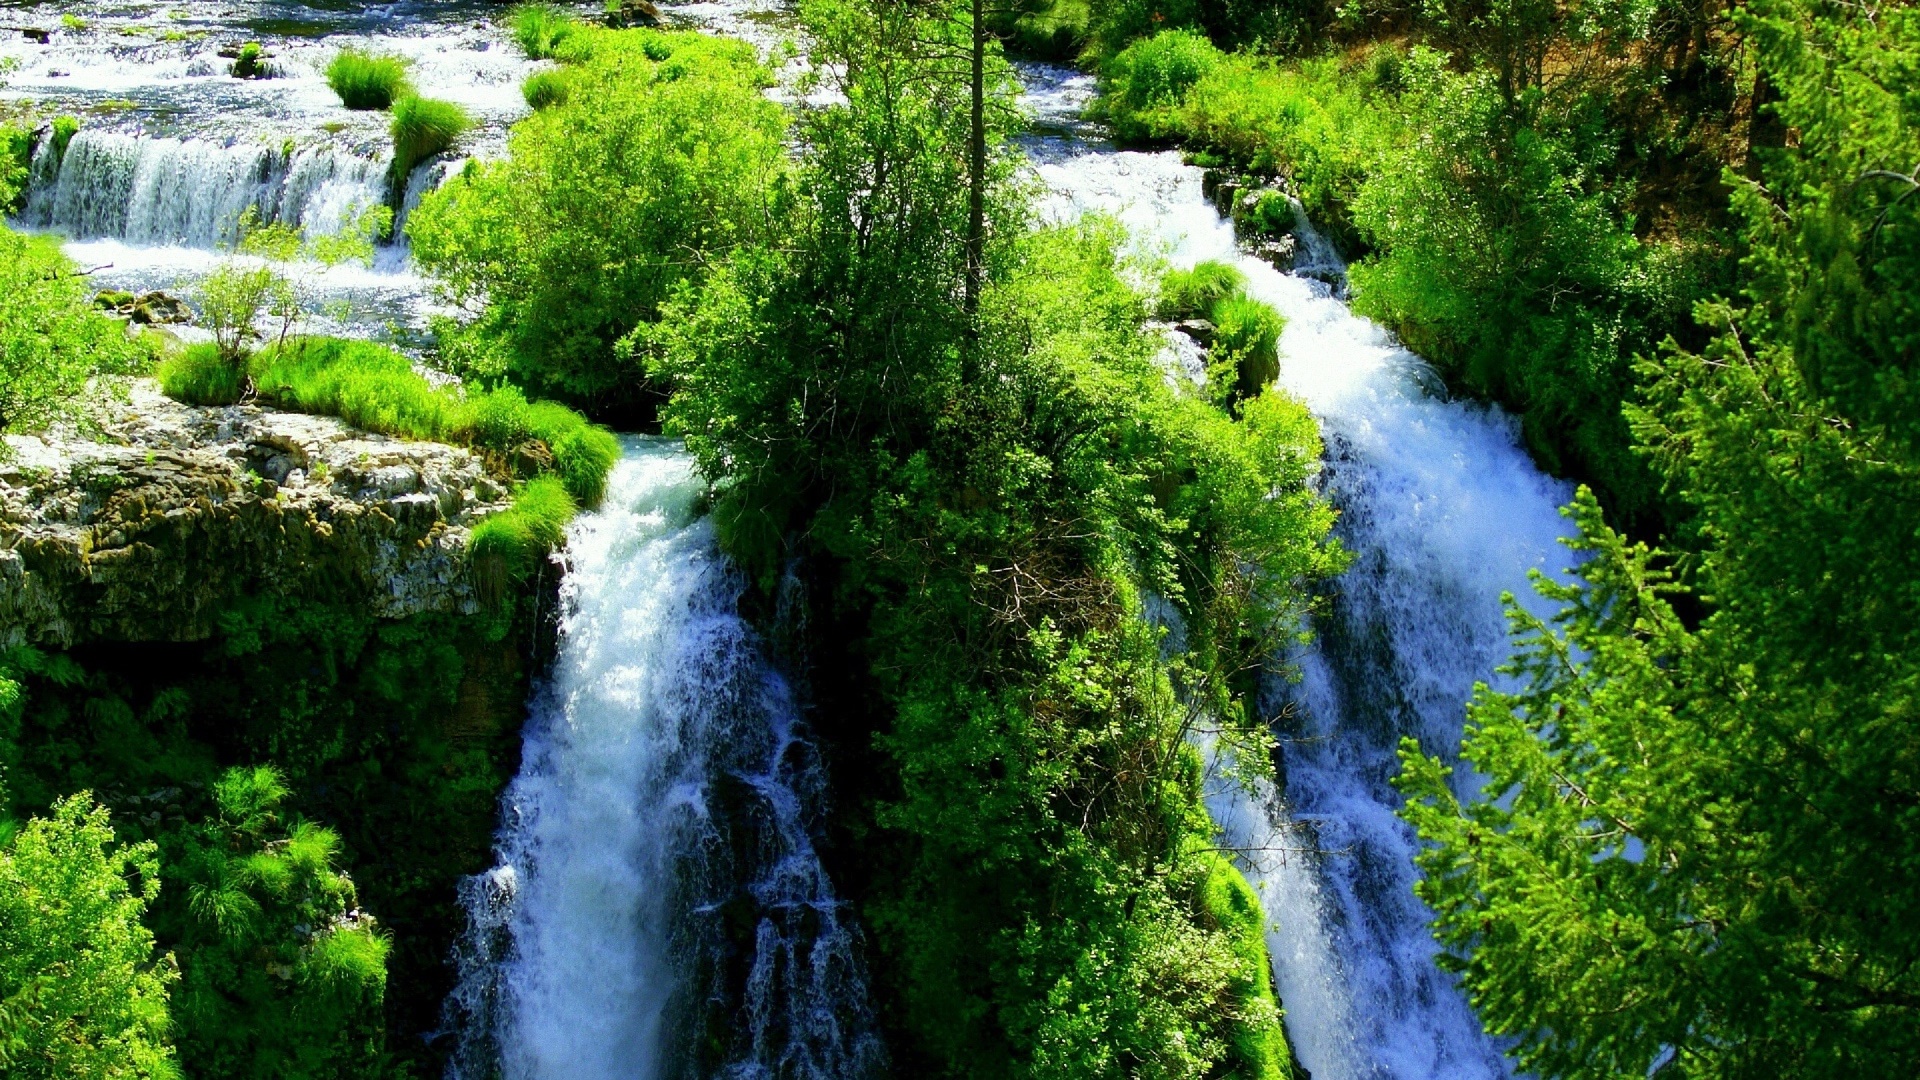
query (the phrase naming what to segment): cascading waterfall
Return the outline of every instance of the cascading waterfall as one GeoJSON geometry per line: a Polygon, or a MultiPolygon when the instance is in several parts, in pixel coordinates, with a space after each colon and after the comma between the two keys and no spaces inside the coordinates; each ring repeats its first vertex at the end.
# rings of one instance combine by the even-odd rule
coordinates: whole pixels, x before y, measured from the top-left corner
{"type": "Polygon", "coordinates": [[[878,1073],[883,1054],[871,1027],[856,930],[843,914],[811,844],[810,827],[822,804],[824,778],[790,690],[734,608],[743,583],[718,552],[708,523],[692,516],[700,490],[687,455],[669,441],[632,438],[612,475],[604,509],[578,519],[569,536],[559,656],[526,730],[522,769],[504,797],[499,865],[463,890],[471,928],[459,952],[460,981],[447,1009],[460,1043],[449,1076],[535,1080],[715,1076],[733,1080],[850,1080],[878,1073]]]}
{"type": "Polygon", "coordinates": [[[109,238],[144,246],[183,246],[210,249],[231,245],[237,223],[250,207],[262,223],[290,223],[318,236],[337,233],[360,212],[382,204],[386,197],[386,159],[330,146],[219,145],[208,141],[145,137],[85,129],[74,136],[56,162],[51,139],[39,147],[22,222],[35,227],[57,229],[77,239],[109,238]]]}
{"type": "Polygon", "coordinates": [[[1250,796],[1228,781],[1215,785],[1208,802],[1229,843],[1243,850],[1272,920],[1269,940],[1291,1040],[1315,1080],[1468,1080],[1509,1074],[1498,1047],[1482,1032],[1454,982],[1436,967],[1425,909],[1413,895],[1415,839],[1395,815],[1395,748],[1402,735],[1415,735],[1430,752],[1455,753],[1472,683],[1489,678],[1509,648],[1500,596],[1504,590],[1529,599],[1528,570],[1564,567],[1562,506],[1571,492],[1532,466],[1509,419],[1497,410],[1444,400],[1431,370],[1335,297],[1324,241],[1306,235],[1312,274],[1284,274],[1238,251],[1233,231],[1201,194],[1201,173],[1172,155],[1120,152],[1045,140],[1032,148],[1056,218],[1096,211],[1117,215],[1143,247],[1181,265],[1217,258],[1240,266],[1252,295],[1275,306],[1289,320],[1281,342],[1281,385],[1304,400],[1320,420],[1328,451],[1320,483],[1342,515],[1338,532],[1357,562],[1334,587],[1329,615],[1316,621],[1317,643],[1300,659],[1301,683],[1270,687],[1275,712],[1288,704],[1280,791],[1250,796]]]}

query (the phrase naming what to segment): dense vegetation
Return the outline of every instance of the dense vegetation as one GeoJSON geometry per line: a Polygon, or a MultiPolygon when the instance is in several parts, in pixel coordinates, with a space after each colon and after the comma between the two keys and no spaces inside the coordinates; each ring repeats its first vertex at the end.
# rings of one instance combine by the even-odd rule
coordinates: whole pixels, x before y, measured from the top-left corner
{"type": "Polygon", "coordinates": [[[1114,227],[1035,228],[1015,176],[1009,74],[993,49],[981,68],[992,105],[971,125],[966,74],[938,60],[967,41],[967,23],[941,10],[821,3],[803,11],[830,105],[790,118],[760,93],[769,75],[743,46],[682,34],[596,31],[530,8],[517,21],[522,46],[565,65],[529,97],[541,110],[515,131],[510,160],[476,168],[424,204],[408,226],[418,256],[479,318],[447,335],[464,371],[593,404],[643,388],[662,397],[665,429],[683,436],[706,476],[722,543],[765,589],[796,564],[821,617],[846,630],[810,661],[837,681],[818,713],[835,743],[848,807],[838,816],[836,877],[853,894],[874,943],[878,999],[895,1067],[923,1075],[1285,1077],[1292,1071],[1269,975],[1260,907],[1237,869],[1219,854],[1200,796],[1210,768],[1267,763],[1265,722],[1250,710],[1251,672],[1298,627],[1306,581],[1337,568],[1328,512],[1305,487],[1319,441],[1303,408],[1269,390],[1279,318],[1229,286],[1201,303],[1225,325],[1215,395],[1170,390],[1114,227]],[[1195,730],[1217,731],[1222,760],[1203,757],[1195,730]]]}
{"type": "Polygon", "coordinates": [[[532,614],[524,608],[475,618],[422,617],[391,623],[319,600],[263,599],[224,612],[215,638],[194,644],[100,644],[62,653],[17,647],[0,656],[0,943],[0,1050],[9,1076],[362,1077],[399,1074],[433,1059],[420,1034],[433,1031],[450,981],[444,950],[459,926],[453,882],[487,865],[496,796],[513,767],[532,614]]]}
{"type": "Polygon", "coordinates": [[[593,87],[591,95],[539,91],[543,109],[515,128],[508,160],[475,165],[425,200],[408,221],[415,258],[454,300],[479,312],[478,320],[443,329],[444,350],[457,371],[484,381],[508,378],[540,396],[556,397],[599,417],[636,424],[647,419],[659,397],[636,361],[615,346],[640,323],[656,319],[673,290],[733,247],[772,239],[785,163],[786,112],[760,93],[771,77],[748,44],[687,33],[609,32],[558,20],[536,7],[522,15],[522,40],[559,50],[576,70],[544,75],[548,85],[593,87]]]}
{"type": "MultiPolygon", "coordinates": [[[[1462,753],[1482,788],[1409,741],[1400,780],[1444,959],[1521,1068],[1538,1077],[1911,1077],[1920,1067],[1920,395],[1920,18],[1911,7],[1808,0],[1407,3],[1402,0],[1025,0],[1002,7],[806,0],[813,77],[805,109],[770,100],[771,71],[750,47],[689,33],[600,30],[538,5],[511,16],[519,47],[558,66],[532,76],[507,159],[471,165],[411,215],[413,252],[466,317],[440,326],[441,362],[466,384],[442,390],[384,346],[298,336],[299,284],[241,258],[201,297],[217,341],[167,358],[161,382],[188,401],[258,400],[474,447],[521,481],[513,508],[475,530],[474,553],[523,588],[577,506],[595,501],[618,446],[577,412],[681,435],[702,471],[720,541],[754,581],[749,611],[795,580],[813,621],[802,659],[838,800],[821,848],[866,931],[876,1008],[900,1076],[1289,1078],[1257,898],[1215,836],[1201,791],[1265,771],[1272,746],[1253,689],[1311,618],[1313,587],[1345,563],[1310,481],[1321,446],[1306,410],[1273,388],[1280,321],[1218,263],[1176,271],[1129,259],[1113,223],[1041,226],[1020,177],[1010,72],[975,17],[1015,44],[1097,70],[1101,113],[1124,140],[1181,143],[1195,162],[1285,186],[1351,257],[1351,300],[1433,361],[1456,391],[1512,408],[1544,467],[1581,480],[1574,576],[1538,584],[1558,615],[1513,614],[1517,659],[1471,702],[1462,753]],[[1207,386],[1167,379],[1147,317],[1211,324],[1207,386]]],[[[238,605],[206,643],[0,654],[0,1070],[21,1075],[370,1077],[433,1067],[423,1043],[445,987],[451,880],[482,865],[530,640],[525,608],[385,623],[313,598],[238,605]]],[[[0,231],[0,429],[23,431],[62,417],[83,386],[146,363],[49,244],[0,231]]],[[[465,129],[456,109],[408,95],[394,70],[342,53],[337,90],[392,109],[397,181],[465,129]]],[[[253,255],[322,255],[296,234],[258,230],[253,255]]],[[[9,136],[0,189],[18,182],[19,140],[9,136]]]]}
{"type": "Polygon", "coordinates": [[[1192,739],[1197,725],[1264,766],[1267,736],[1247,694],[1249,672],[1298,625],[1304,580],[1333,571],[1340,559],[1324,540],[1332,517],[1304,486],[1319,444],[1303,407],[1262,386],[1227,412],[1200,395],[1173,391],[1154,361],[1161,344],[1142,328],[1149,300],[1128,284],[1110,225],[1039,229],[1028,223],[1001,112],[989,111],[988,173],[970,173],[966,78],[927,74],[968,28],[936,11],[820,4],[804,9],[835,105],[802,116],[802,146],[776,243],[737,246],[702,280],[681,286],[662,321],[632,335],[632,350],[670,390],[666,426],[684,436],[714,488],[714,513],[728,548],[764,580],[798,557],[821,615],[846,632],[815,664],[837,682],[819,711],[845,757],[839,842],[850,848],[835,871],[857,898],[877,948],[876,975],[896,1068],[922,1075],[1284,1077],[1291,1071],[1273,1002],[1257,905],[1236,869],[1219,857],[1199,794],[1208,766],[1192,739]],[[969,185],[985,190],[984,282],[969,291],[969,185]]]}
{"type": "Polygon", "coordinates": [[[1540,1076],[1909,1076],[1920,1064],[1920,941],[1910,931],[1920,866],[1914,673],[1920,660],[1913,415],[1916,212],[1920,24],[1909,7],[1759,0],[1743,4],[1274,5],[1234,26],[1205,3],[1141,24],[1128,3],[1094,7],[1077,38],[1102,76],[1102,110],[1129,139],[1180,139],[1204,165],[1278,176],[1358,261],[1350,272],[1354,306],[1391,326],[1465,391],[1515,408],[1543,465],[1594,485],[1574,509],[1584,562],[1573,585],[1540,584],[1563,611],[1549,624],[1515,610],[1514,684],[1474,700],[1463,753],[1487,782],[1482,798],[1461,802],[1444,763],[1407,746],[1408,819],[1433,846],[1421,859],[1438,934],[1490,1031],[1512,1037],[1520,1064],[1540,1076]]]}

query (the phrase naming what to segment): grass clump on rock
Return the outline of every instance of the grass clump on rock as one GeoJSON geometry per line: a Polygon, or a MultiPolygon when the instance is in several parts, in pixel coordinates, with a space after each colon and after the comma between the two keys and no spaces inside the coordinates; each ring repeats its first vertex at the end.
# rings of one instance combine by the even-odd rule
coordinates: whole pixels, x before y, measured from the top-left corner
{"type": "Polygon", "coordinates": [[[405,438],[428,439],[473,447],[492,459],[502,470],[525,476],[552,476],[578,504],[595,505],[603,494],[606,477],[620,454],[616,437],[559,403],[529,401],[516,386],[490,390],[434,386],[404,355],[378,343],[325,337],[296,337],[253,353],[243,374],[222,360],[213,344],[194,345],[162,363],[157,373],[162,390],[174,399],[201,405],[230,405],[241,397],[244,374],[252,378],[259,401],[295,411],[334,416],[363,429],[405,438]]]}
{"type": "Polygon", "coordinates": [[[400,57],[376,54],[352,48],[341,49],[327,66],[325,73],[329,85],[339,97],[346,108],[366,111],[387,109],[408,94],[407,63],[400,57]]]}
{"type": "Polygon", "coordinates": [[[393,167],[396,180],[403,183],[406,176],[420,163],[451,148],[460,137],[472,127],[472,120],[465,111],[453,103],[409,94],[394,101],[390,128],[394,149],[393,167]]]}

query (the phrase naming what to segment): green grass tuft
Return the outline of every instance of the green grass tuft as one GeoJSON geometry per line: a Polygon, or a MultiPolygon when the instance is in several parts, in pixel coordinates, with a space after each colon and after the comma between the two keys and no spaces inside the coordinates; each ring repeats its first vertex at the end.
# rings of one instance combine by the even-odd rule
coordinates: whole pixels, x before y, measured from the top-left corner
{"type": "Polygon", "coordinates": [[[1277,342],[1285,324],[1283,317],[1269,305],[1236,292],[1217,301],[1211,309],[1210,317],[1215,327],[1209,362],[1209,384],[1215,400],[1229,406],[1243,399],[1256,397],[1279,377],[1277,342]]]}
{"type": "Polygon", "coordinates": [[[515,7],[509,14],[515,40],[528,58],[538,60],[556,58],[570,38],[578,36],[583,24],[554,6],[545,3],[527,3],[515,7]]]}
{"type": "Polygon", "coordinates": [[[1223,299],[1238,292],[1244,285],[1245,277],[1237,268],[1222,262],[1210,260],[1196,264],[1192,269],[1169,271],[1162,280],[1155,313],[1161,318],[1170,320],[1210,316],[1214,305],[1223,299]]]}
{"type": "Polygon", "coordinates": [[[571,80],[566,70],[547,70],[534,73],[525,80],[522,87],[523,95],[529,107],[538,110],[566,103],[570,96],[571,80]]]}
{"type": "Polygon", "coordinates": [[[394,148],[394,174],[397,182],[404,183],[406,176],[420,163],[451,148],[461,135],[472,127],[472,119],[458,106],[448,102],[411,95],[399,98],[392,106],[392,122],[390,127],[394,148]]]}
{"type": "Polygon", "coordinates": [[[564,542],[566,527],[577,511],[576,502],[558,477],[541,476],[524,484],[509,509],[486,518],[473,528],[469,548],[483,596],[497,603],[508,582],[521,583],[534,574],[549,554],[564,542]]]}
{"type": "Polygon", "coordinates": [[[233,404],[239,399],[243,390],[242,371],[225,361],[214,342],[193,345],[161,362],[154,373],[164,393],[177,400],[196,405],[221,406],[233,404]]]}
{"type": "Polygon", "coordinates": [[[334,338],[298,338],[257,352],[251,366],[259,398],[282,407],[335,416],[364,429],[403,437],[440,440],[475,447],[505,469],[550,474],[559,480],[572,498],[582,505],[597,505],[603,493],[606,477],[619,456],[618,439],[572,410],[553,402],[529,402],[517,387],[506,386],[492,392],[434,387],[403,355],[376,343],[334,338]]]}
{"type": "Polygon", "coordinates": [[[341,50],[328,65],[325,72],[328,83],[347,108],[355,110],[385,110],[408,93],[407,64],[401,57],[381,55],[347,47],[341,50]]]}

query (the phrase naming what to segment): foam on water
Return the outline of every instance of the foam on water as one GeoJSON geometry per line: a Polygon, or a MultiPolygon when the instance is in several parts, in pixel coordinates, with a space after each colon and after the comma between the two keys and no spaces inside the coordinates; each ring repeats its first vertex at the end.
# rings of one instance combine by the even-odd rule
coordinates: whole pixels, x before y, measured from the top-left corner
{"type": "Polygon", "coordinates": [[[686,453],[668,441],[632,438],[612,475],[604,509],[579,519],[569,533],[560,646],[552,677],[526,728],[522,769],[505,796],[499,866],[464,889],[471,930],[460,953],[461,979],[448,1011],[461,1037],[451,1076],[581,1080],[681,1076],[708,1016],[722,1015],[725,1060],[707,1065],[728,1080],[857,1080],[883,1065],[869,1015],[856,931],[843,915],[812,846],[808,827],[823,795],[824,777],[799,721],[793,695],[733,607],[744,583],[717,552],[709,523],[692,518],[700,487],[686,453]],[[728,966],[746,973],[741,987],[722,976],[728,966]],[[750,940],[727,928],[751,926],[750,940]]]}

